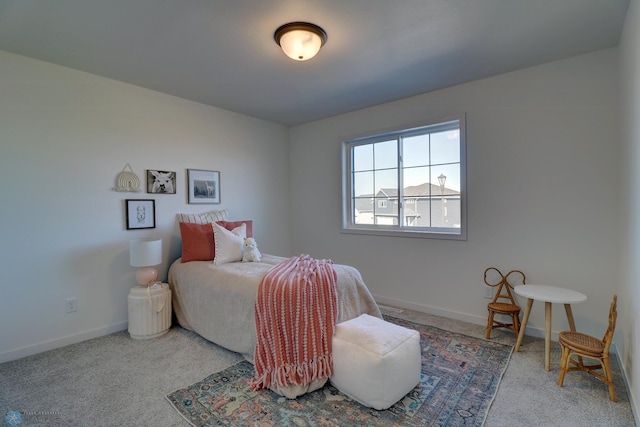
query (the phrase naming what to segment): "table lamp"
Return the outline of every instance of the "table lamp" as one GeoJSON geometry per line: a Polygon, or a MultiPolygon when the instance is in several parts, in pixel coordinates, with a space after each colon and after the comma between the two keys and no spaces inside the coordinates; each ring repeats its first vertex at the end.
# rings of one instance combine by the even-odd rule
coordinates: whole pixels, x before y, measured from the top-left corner
{"type": "Polygon", "coordinates": [[[162,240],[153,238],[143,238],[130,240],[130,266],[139,267],[136,273],[136,277],[137,283],[141,286],[148,286],[153,284],[157,281],[158,273],[156,266],[162,263],[162,240]]]}

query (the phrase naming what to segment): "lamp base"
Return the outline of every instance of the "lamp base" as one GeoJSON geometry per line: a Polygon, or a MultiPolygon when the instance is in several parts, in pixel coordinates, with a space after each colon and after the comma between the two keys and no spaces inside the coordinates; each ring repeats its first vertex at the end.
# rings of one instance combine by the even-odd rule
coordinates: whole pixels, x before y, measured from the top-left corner
{"type": "Polygon", "coordinates": [[[154,267],[140,267],[136,272],[136,279],[137,283],[141,286],[147,286],[151,285],[157,281],[158,275],[158,270],[154,267]]]}

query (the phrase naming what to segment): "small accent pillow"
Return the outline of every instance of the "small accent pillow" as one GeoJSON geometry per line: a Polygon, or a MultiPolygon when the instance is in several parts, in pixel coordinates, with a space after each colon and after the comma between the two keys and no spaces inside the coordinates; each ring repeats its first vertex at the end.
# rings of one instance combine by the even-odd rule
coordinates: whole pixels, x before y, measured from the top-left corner
{"type": "Polygon", "coordinates": [[[243,223],[239,226],[230,231],[224,227],[214,222],[213,224],[215,247],[215,256],[212,264],[218,265],[242,260],[242,250],[246,233],[246,224],[243,223]]]}
{"type": "Polygon", "coordinates": [[[188,223],[180,222],[180,230],[182,242],[182,254],[181,263],[193,261],[209,261],[213,260],[215,255],[214,234],[212,224],[204,224],[188,223]]]}
{"type": "Polygon", "coordinates": [[[253,237],[252,228],[252,220],[232,221],[228,221],[224,220],[226,221],[216,221],[218,222],[216,223],[221,225],[228,230],[231,230],[237,227],[238,227],[244,223],[246,226],[246,237],[253,237]]]}
{"type": "Polygon", "coordinates": [[[213,223],[219,221],[228,221],[229,212],[226,208],[225,210],[220,210],[207,212],[199,214],[195,214],[179,213],[177,215],[178,222],[183,223],[191,223],[202,224],[213,223]]]}

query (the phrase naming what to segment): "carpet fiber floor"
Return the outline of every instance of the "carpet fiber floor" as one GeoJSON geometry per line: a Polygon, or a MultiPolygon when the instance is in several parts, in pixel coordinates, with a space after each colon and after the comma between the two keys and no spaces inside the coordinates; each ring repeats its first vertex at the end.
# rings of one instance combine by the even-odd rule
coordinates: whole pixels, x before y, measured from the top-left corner
{"type": "Polygon", "coordinates": [[[350,425],[383,426],[482,426],[512,352],[512,346],[484,340],[388,316],[388,321],[417,330],[421,333],[422,369],[420,384],[400,401],[387,410],[379,411],[368,408],[352,400],[328,384],[324,388],[291,401],[270,391],[253,392],[248,384],[254,373],[253,366],[244,360],[197,383],[169,394],[167,398],[176,410],[193,426],[236,425],[277,426],[346,426],[350,425]]]}

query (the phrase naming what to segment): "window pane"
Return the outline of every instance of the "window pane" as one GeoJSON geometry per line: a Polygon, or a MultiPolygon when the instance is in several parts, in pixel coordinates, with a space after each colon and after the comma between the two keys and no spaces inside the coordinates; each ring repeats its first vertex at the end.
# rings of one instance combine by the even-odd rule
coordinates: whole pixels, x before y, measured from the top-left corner
{"type": "Polygon", "coordinates": [[[390,141],[382,142],[374,144],[374,165],[375,169],[396,168],[398,165],[398,161],[397,142],[395,139],[390,141]]]}
{"type": "Polygon", "coordinates": [[[435,133],[431,135],[431,158],[432,164],[439,164],[460,162],[460,151],[459,130],[448,131],[435,133]]]}
{"type": "Polygon", "coordinates": [[[374,224],[373,207],[373,203],[374,199],[371,197],[364,198],[354,198],[354,205],[353,220],[354,224],[374,224]]]}
{"type": "Polygon", "coordinates": [[[426,198],[412,197],[408,197],[404,199],[404,226],[409,227],[431,227],[430,218],[430,200],[426,198]]]}
{"type": "Polygon", "coordinates": [[[440,182],[438,178],[441,176],[444,178],[444,187],[452,191],[460,192],[460,177],[459,164],[454,164],[452,165],[435,166],[431,168],[431,181],[435,186],[440,187],[440,182]]]}
{"type": "Polygon", "coordinates": [[[432,170],[432,179],[434,183],[438,183],[439,192],[437,193],[437,197],[433,197],[432,201],[432,221],[435,227],[457,228],[461,228],[461,204],[460,181],[460,169],[458,164],[435,167],[432,170]],[[442,177],[444,185],[440,186],[438,177],[442,177]]]}
{"type": "Polygon", "coordinates": [[[429,195],[430,169],[429,167],[415,167],[411,168],[403,168],[403,180],[405,192],[405,196],[416,196],[420,195],[425,196],[429,195]]]}
{"type": "Polygon", "coordinates": [[[398,211],[399,207],[396,199],[389,199],[380,197],[382,198],[377,198],[374,204],[375,220],[375,224],[388,225],[398,225],[398,211]]]}
{"type": "Polygon", "coordinates": [[[429,165],[429,134],[422,135],[403,138],[403,165],[406,167],[429,165]]]}
{"type": "Polygon", "coordinates": [[[367,195],[370,197],[374,196],[375,191],[373,183],[373,174],[372,170],[367,172],[357,172],[353,174],[353,196],[357,197],[367,195]]]}
{"type": "MultiPolygon", "coordinates": [[[[384,191],[386,197],[397,197],[398,190],[397,169],[386,169],[388,170],[375,171],[375,188],[376,192],[384,191]]],[[[377,196],[381,196],[378,193],[377,196]]]]}
{"type": "Polygon", "coordinates": [[[370,145],[361,145],[353,147],[353,165],[354,171],[373,170],[373,146],[369,144],[370,145]]]}

